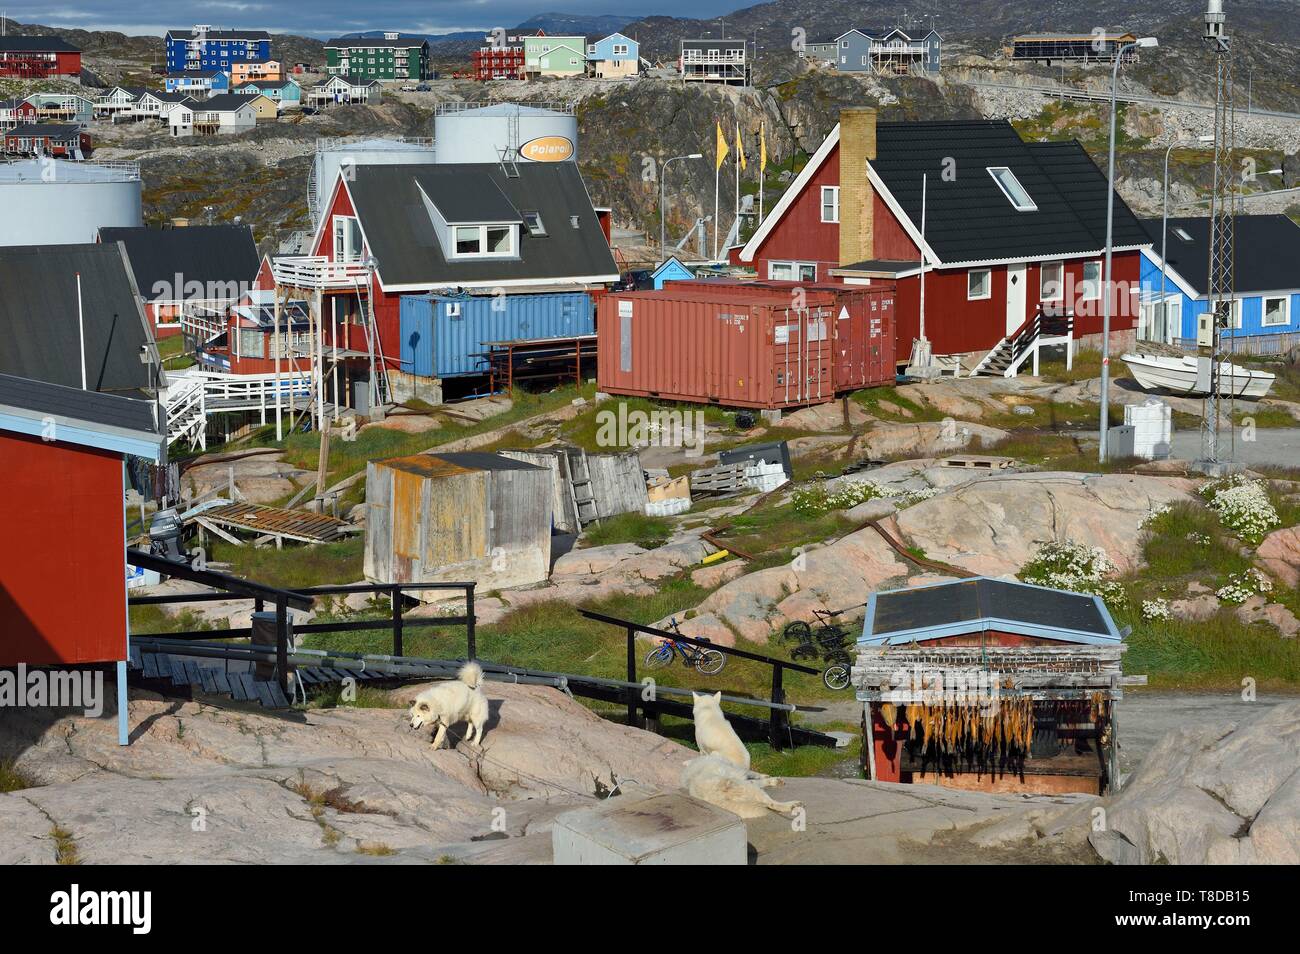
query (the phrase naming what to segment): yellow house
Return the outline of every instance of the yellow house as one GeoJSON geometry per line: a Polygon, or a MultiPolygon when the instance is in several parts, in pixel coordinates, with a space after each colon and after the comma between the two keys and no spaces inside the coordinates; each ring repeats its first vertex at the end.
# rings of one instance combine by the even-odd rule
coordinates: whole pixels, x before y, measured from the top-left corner
{"type": "Polygon", "coordinates": [[[284,80],[283,64],[277,60],[268,59],[260,61],[232,61],[230,65],[231,87],[247,82],[276,81],[284,80]]]}
{"type": "Polygon", "coordinates": [[[278,116],[279,110],[278,103],[263,94],[259,93],[247,97],[249,104],[253,107],[258,121],[267,120],[275,120],[278,116]]]}

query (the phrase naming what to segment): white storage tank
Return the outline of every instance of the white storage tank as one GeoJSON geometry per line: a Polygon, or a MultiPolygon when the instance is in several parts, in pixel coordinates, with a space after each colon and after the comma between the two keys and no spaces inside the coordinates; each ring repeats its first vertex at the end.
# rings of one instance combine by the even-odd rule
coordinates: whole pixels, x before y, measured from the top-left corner
{"type": "Polygon", "coordinates": [[[95,163],[46,158],[0,163],[0,246],[94,243],[100,227],[138,227],[142,225],[141,179],[138,165],[134,163],[95,163]]]}
{"type": "Polygon", "coordinates": [[[578,130],[576,113],[572,104],[549,104],[545,107],[514,103],[477,104],[473,103],[445,103],[438,107],[435,117],[435,136],[439,163],[477,163],[507,160],[538,162],[577,161],[578,156],[578,130]]]}
{"type": "Polygon", "coordinates": [[[322,211],[321,204],[327,202],[340,168],[345,165],[389,165],[432,164],[435,160],[434,140],[417,138],[387,138],[339,137],[318,139],[313,165],[309,172],[308,185],[308,206],[311,219],[315,224],[322,211]]]}

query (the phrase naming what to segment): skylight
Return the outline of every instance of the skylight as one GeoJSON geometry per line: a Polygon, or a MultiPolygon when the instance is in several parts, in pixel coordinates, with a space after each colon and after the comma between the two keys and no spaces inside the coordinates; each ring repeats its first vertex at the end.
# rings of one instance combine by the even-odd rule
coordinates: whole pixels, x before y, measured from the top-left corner
{"type": "Polygon", "coordinates": [[[1011,170],[1006,167],[989,167],[988,171],[1012,205],[1018,212],[1037,211],[1037,206],[1011,170]]]}
{"type": "Polygon", "coordinates": [[[1174,227],[1173,231],[1176,236],[1183,241],[1189,243],[1193,242],[1193,238],[1186,230],[1181,227],[1174,227]]]}
{"type": "Polygon", "coordinates": [[[539,212],[531,210],[526,210],[521,213],[525,225],[528,230],[530,235],[537,236],[543,236],[547,234],[539,212]]]}

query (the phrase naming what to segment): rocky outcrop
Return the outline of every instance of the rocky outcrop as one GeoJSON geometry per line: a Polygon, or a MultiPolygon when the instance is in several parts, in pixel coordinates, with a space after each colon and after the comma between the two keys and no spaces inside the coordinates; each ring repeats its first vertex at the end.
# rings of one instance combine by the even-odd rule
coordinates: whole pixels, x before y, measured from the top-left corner
{"type": "Polygon", "coordinates": [[[1256,557],[1263,569],[1285,586],[1293,588],[1300,584],[1300,527],[1290,527],[1272,531],[1262,541],[1256,551],[1256,557]]]}
{"type": "Polygon", "coordinates": [[[1258,718],[1228,721],[1216,728],[1184,728],[1169,734],[1152,749],[1133,778],[1105,809],[1105,829],[1122,838],[1093,839],[1093,846],[1109,860],[1118,863],[1227,864],[1300,864],[1300,702],[1274,706],[1258,718]]]}
{"type": "Polygon", "coordinates": [[[921,548],[928,558],[952,564],[980,574],[996,576],[1014,573],[1033,557],[1042,544],[1053,541],[1074,541],[1102,547],[1121,572],[1139,564],[1143,524],[1155,510],[1174,502],[1191,499],[1195,484],[1178,478],[1125,475],[1082,475],[1065,471],[991,476],[971,482],[900,512],[895,519],[898,531],[909,545],[921,548]]]}

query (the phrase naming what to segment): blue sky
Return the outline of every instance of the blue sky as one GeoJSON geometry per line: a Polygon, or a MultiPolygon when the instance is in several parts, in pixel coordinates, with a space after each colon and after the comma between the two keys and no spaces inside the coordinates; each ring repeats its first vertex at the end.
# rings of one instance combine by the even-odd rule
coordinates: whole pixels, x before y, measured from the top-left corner
{"type": "Polygon", "coordinates": [[[409,32],[434,33],[513,26],[538,13],[556,11],[568,13],[609,14],[628,8],[639,13],[700,17],[714,16],[747,6],[758,0],[664,0],[630,3],[613,0],[413,0],[309,0],[175,0],[169,3],[147,4],[134,0],[0,0],[1,11],[19,22],[97,30],[114,30],[134,35],[161,34],[168,29],[203,23],[216,27],[242,27],[322,37],[364,30],[397,29],[409,32]]]}

